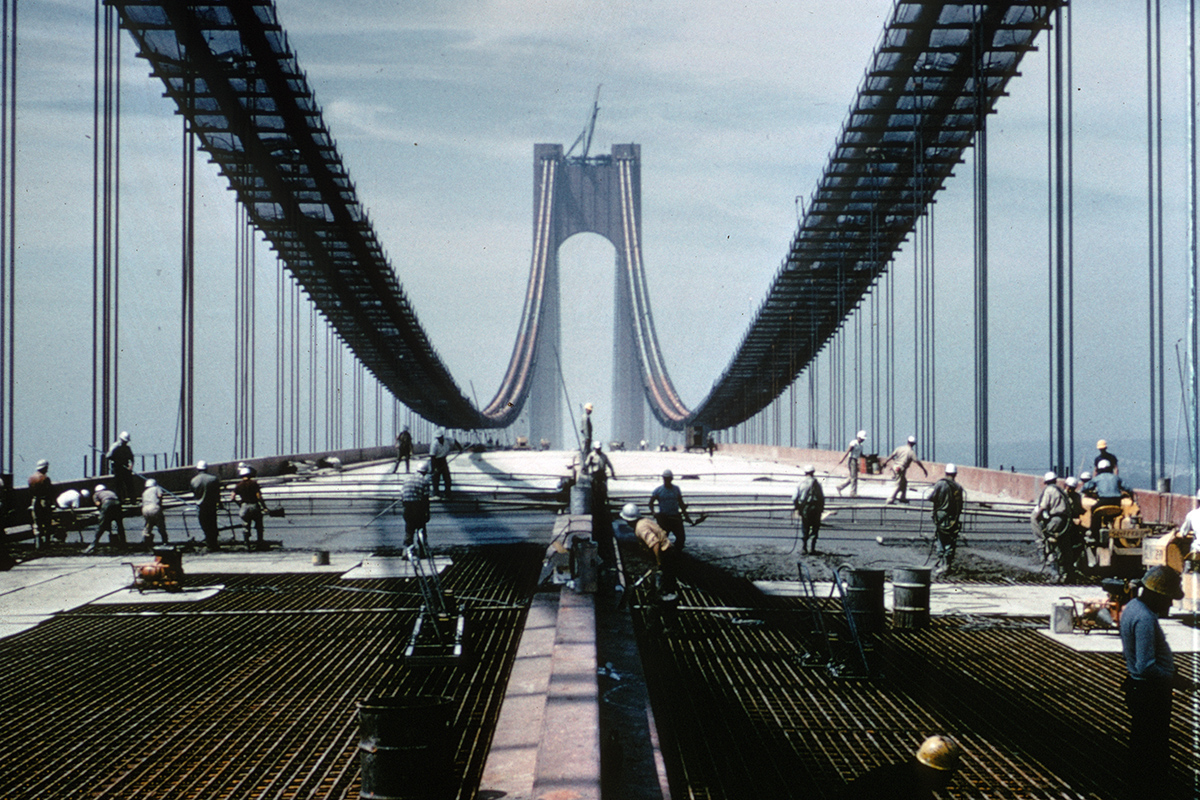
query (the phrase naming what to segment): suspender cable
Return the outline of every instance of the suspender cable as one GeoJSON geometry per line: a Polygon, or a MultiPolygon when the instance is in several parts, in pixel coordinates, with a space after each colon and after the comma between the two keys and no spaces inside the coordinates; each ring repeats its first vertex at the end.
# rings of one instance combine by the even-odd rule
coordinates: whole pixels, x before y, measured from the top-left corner
{"type": "Polygon", "coordinates": [[[16,112],[17,65],[16,56],[17,32],[17,0],[3,0],[2,16],[3,40],[0,52],[0,363],[0,475],[14,472],[14,461],[15,319],[15,243],[16,205],[15,181],[16,167],[16,112]]]}

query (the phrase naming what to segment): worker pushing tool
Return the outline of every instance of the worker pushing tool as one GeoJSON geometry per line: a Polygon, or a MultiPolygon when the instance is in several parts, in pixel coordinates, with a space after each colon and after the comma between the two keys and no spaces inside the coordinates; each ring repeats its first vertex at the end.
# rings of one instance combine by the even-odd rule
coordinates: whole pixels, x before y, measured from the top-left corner
{"type": "Polygon", "coordinates": [[[247,465],[239,467],[238,473],[240,479],[231,492],[230,500],[238,504],[239,516],[243,524],[243,539],[247,550],[251,550],[250,537],[252,526],[256,532],[256,541],[255,548],[260,550],[264,548],[264,516],[265,504],[260,485],[254,477],[251,468],[247,465]]]}
{"type": "Polygon", "coordinates": [[[850,486],[850,497],[857,497],[859,476],[861,468],[861,460],[863,448],[867,435],[866,430],[860,430],[854,439],[850,440],[844,453],[837,463],[841,465],[842,461],[847,461],[848,477],[835,487],[840,496],[845,487],[850,486]]]}
{"type": "Polygon", "coordinates": [[[923,463],[916,458],[915,447],[917,441],[915,436],[909,435],[906,444],[897,447],[885,460],[882,466],[887,466],[890,462],[894,462],[892,467],[894,474],[894,488],[884,504],[903,503],[908,503],[907,494],[908,481],[907,472],[911,465],[915,464],[921,469],[923,474],[927,477],[928,473],[923,463]]]}

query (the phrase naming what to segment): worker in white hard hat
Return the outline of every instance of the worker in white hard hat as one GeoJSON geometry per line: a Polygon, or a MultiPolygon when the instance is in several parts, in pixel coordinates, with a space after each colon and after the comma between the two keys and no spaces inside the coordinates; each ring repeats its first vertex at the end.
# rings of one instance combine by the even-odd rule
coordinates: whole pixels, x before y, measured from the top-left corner
{"type": "Polygon", "coordinates": [[[110,467],[113,478],[111,489],[122,503],[134,500],[137,490],[134,484],[133,466],[134,455],[130,445],[130,434],[126,431],[121,431],[118,437],[110,446],[106,453],[105,458],[110,467]]]}
{"type": "Polygon", "coordinates": [[[649,501],[649,510],[659,525],[670,534],[675,534],[674,544],[681,552],[684,548],[686,537],[684,521],[695,524],[689,514],[680,490],[673,482],[673,473],[669,468],[662,472],[662,484],[652,491],[649,501]]]}
{"type": "Polygon", "coordinates": [[[220,502],[220,483],[218,477],[208,472],[208,464],[202,460],[196,463],[196,472],[190,483],[197,506],[199,524],[204,534],[206,547],[209,552],[220,551],[219,539],[219,529],[217,515],[220,502]]]}
{"type": "MultiPolygon", "coordinates": [[[[76,489],[72,488],[59,493],[55,499],[55,508],[60,512],[67,512],[71,519],[70,530],[79,527],[81,512],[91,506],[91,493],[89,489],[85,488],[76,489]]],[[[65,542],[68,530],[68,525],[54,524],[52,535],[58,542],[65,542]]]]}
{"type": "Polygon", "coordinates": [[[94,553],[102,537],[106,533],[109,537],[109,544],[118,549],[123,549],[126,545],[126,538],[123,520],[122,504],[116,493],[103,484],[98,484],[93,493],[93,503],[99,508],[99,519],[93,542],[85,549],[83,553],[94,553]],[[112,529],[115,522],[115,533],[112,529]]]}
{"type": "Polygon", "coordinates": [[[632,527],[637,538],[652,555],[659,570],[656,583],[665,601],[672,601],[677,590],[677,568],[680,549],[672,544],[667,531],[654,519],[640,516],[637,503],[630,502],[623,505],[619,517],[632,527]]]}
{"type": "Polygon", "coordinates": [[[957,467],[954,463],[946,463],[943,478],[937,481],[932,488],[929,498],[932,508],[932,517],[935,531],[937,551],[937,561],[935,569],[942,574],[952,572],[958,537],[961,530],[961,516],[965,500],[963,489],[956,479],[957,467]]]}
{"type": "Polygon", "coordinates": [[[1187,513],[1178,531],[1178,535],[1183,538],[1192,537],[1192,542],[1189,552],[1185,558],[1185,571],[1190,573],[1200,571],[1200,491],[1196,492],[1194,509],[1187,513]]]}
{"type": "Polygon", "coordinates": [[[1091,510],[1091,524],[1088,535],[1088,545],[1094,547],[1099,544],[1101,525],[1121,513],[1122,497],[1126,495],[1132,496],[1133,490],[1113,472],[1113,465],[1106,459],[1101,459],[1096,463],[1097,473],[1083,485],[1081,491],[1085,494],[1093,494],[1097,499],[1091,510]]]}
{"type": "Polygon", "coordinates": [[[430,470],[431,490],[432,494],[448,497],[451,492],[451,475],[449,467],[449,456],[456,447],[461,452],[461,445],[449,438],[441,429],[436,431],[434,440],[430,447],[430,470]]]}
{"type": "MultiPolygon", "coordinates": [[[[1131,718],[1128,767],[1131,784],[1146,790],[1168,787],[1171,771],[1169,747],[1172,695],[1174,690],[1194,691],[1196,687],[1192,680],[1177,672],[1172,652],[1158,620],[1168,616],[1172,602],[1184,597],[1180,573],[1168,566],[1156,566],[1149,569],[1141,580],[1140,595],[1125,605],[1120,616],[1120,634],[1128,678],[1123,685],[1131,718]]],[[[1155,796],[1176,796],[1154,791],[1155,796]]]]}
{"type": "Polygon", "coordinates": [[[583,408],[583,416],[580,429],[580,444],[581,452],[585,458],[592,451],[593,427],[593,422],[591,416],[593,409],[592,403],[586,403],[583,408]]]}
{"type": "Polygon", "coordinates": [[[48,474],[49,462],[42,458],[36,464],[35,471],[28,479],[31,519],[35,541],[35,546],[39,547],[50,544],[55,493],[53,483],[48,474]]]}
{"type": "Polygon", "coordinates": [[[933,800],[933,793],[949,787],[961,763],[962,749],[954,739],[945,735],[934,735],[927,738],[920,744],[913,757],[905,761],[875,767],[846,785],[836,797],[842,800],[933,800]]]}
{"type": "Polygon", "coordinates": [[[847,461],[848,473],[846,480],[836,486],[839,496],[848,485],[850,489],[850,497],[857,497],[858,482],[863,452],[863,445],[867,437],[866,430],[859,430],[854,439],[851,439],[843,455],[838,462],[839,466],[843,461],[847,461]]]}
{"type": "Polygon", "coordinates": [[[801,535],[802,553],[815,555],[817,551],[816,547],[825,503],[825,499],[821,485],[815,476],[815,466],[808,464],[803,469],[803,476],[797,485],[792,497],[793,515],[799,522],[801,535]]]}
{"type": "Polygon", "coordinates": [[[167,544],[169,540],[166,528],[163,504],[165,493],[155,478],[147,478],[141,497],[141,511],[144,522],[143,535],[143,543],[147,545],[153,545],[154,530],[158,529],[162,544],[167,544]]]}
{"type": "Polygon", "coordinates": [[[404,545],[406,549],[419,544],[418,556],[424,557],[425,538],[427,525],[431,517],[429,472],[430,468],[428,462],[421,462],[414,473],[410,473],[404,480],[401,487],[401,498],[405,528],[404,545]]]}
{"type": "Polygon", "coordinates": [[[264,531],[265,501],[262,494],[260,485],[254,477],[251,469],[247,464],[238,468],[239,481],[232,490],[230,500],[238,504],[239,516],[243,524],[243,540],[247,550],[252,550],[250,537],[252,526],[256,532],[256,542],[253,549],[263,550],[265,546],[264,531]]]}
{"type": "Polygon", "coordinates": [[[907,503],[907,488],[908,484],[907,471],[912,464],[916,464],[928,478],[928,472],[923,463],[916,458],[915,447],[917,441],[915,436],[910,435],[905,444],[898,446],[884,461],[882,466],[886,466],[891,462],[895,462],[892,467],[895,481],[894,487],[885,504],[902,503],[907,503]]]}
{"type": "Polygon", "coordinates": [[[1096,442],[1097,454],[1094,458],[1094,467],[1096,472],[1100,472],[1099,465],[1100,461],[1108,461],[1112,472],[1119,475],[1118,462],[1117,457],[1108,448],[1108,444],[1105,439],[1101,439],[1096,442]]]}
{"type": "Polygon", "coordinates": [[[1074,579],[1074,568],[1067,564],[1062,547],[1064,537],[1069,536],[1071,524],[1071,506],[1070,499],[1066,492],[1058,486],[1058,475],[1052,471],[1047,471],[1043,477],[1043,488],[1031,512],[1031,525],[1035,536],[1041,548],[1043,564],[1051,569],[1057,582],[1066,582],[1069,576],[1074,579]]]}

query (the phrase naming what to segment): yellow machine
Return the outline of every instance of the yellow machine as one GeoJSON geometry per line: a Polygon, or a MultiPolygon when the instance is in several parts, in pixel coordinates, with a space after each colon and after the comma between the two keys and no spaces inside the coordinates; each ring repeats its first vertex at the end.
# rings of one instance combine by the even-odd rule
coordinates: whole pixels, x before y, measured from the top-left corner
{"type": "Polygon", "coordinates": [[[1140,576],[1142,568],[1142,540],[1156,533],[1157,529],[1144,523],[1140,516],[1140,508],[1131,497],[1122,497],[1120,505],[1108,505],[1098,506],[1095,498],[1084,496],[1082,503],[1084,512],[1076,521],[1087,531],[1086,546],[1089,569],[1133,577],[1140,576]]]}
{"type": "Polygon", "coordinates": [[[1200,565],[1197,561],[1197,553],[1192,552],[1195,534],[1180,536],[1177,530],[1173,530],[1168,533],[1143,539],[1141,557],[1144,568],[1161,565],[1169,566],[1181,573],[1183,580],[1184,598],[1181,603],[1182,609],[1186,611],[1200,611],[1200,565]]]}

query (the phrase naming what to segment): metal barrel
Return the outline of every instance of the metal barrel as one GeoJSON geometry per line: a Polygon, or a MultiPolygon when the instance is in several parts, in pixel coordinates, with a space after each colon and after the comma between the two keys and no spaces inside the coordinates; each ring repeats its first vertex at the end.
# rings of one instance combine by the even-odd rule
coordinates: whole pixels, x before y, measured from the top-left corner
{"type": "Polygon", "coordinates": [[[931,568],[923,567],[896,567],[893,576],[893,628],[901,630],[917,630],[928,626],[930,621],[930,602],[931,568]]]}
{"type": "Polygon", "coordinates": [[[440,800],[454,794],[451,782],[454,754],[450,733],[455,707],[453,699],[437,696],[397,697],[392,696],[375,696],[359,702],[360,741],[359,746],[361,776],[359,797],[368,800],[440,800]]]}
{"type": "Polygon", "coordinates": [[[848,569],[843,572],[846,583],[846,594],[845,601],[847,614],[852,615],[857,629],[859,633],[876,633],[883,630],[886,617],[884,602],[884,571],[880,569],[848,569]]]}

